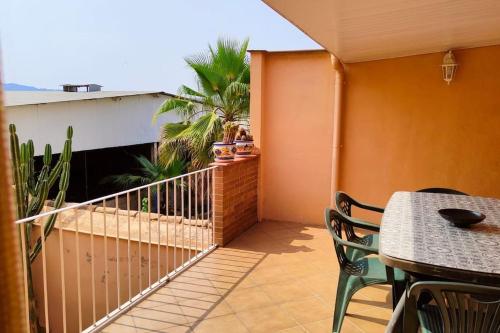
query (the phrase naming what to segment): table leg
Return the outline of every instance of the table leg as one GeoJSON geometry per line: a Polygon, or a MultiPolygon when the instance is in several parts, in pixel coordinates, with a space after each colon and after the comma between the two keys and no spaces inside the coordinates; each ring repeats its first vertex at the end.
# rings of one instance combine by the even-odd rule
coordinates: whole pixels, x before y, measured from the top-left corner
{"type": "Polygon", "coordinates": [[[392,298],[393,312],[393,316],[398,317],[393,321],[391,318],[391,325],[390,332],[395,333],[403,333],[403,320],[404,298],[403,300],[406,284],[407,283],[403,282],[395,281],[394,274],[394,270],[391,266],[386,266],[386,273],[388,281],[391,285],[392,289],[392,298]]]}
{"type": "Polygon", "coordinates": [[[397,304],[399,300],[403,294],[404,290],[404,286],[402,286],[398,285],[394,279],[394,270],[391,266],[386,266],[386,273],[388,282],[391,284],[392,288],[392,302],[393,310],[395,309],[397,304]]]}

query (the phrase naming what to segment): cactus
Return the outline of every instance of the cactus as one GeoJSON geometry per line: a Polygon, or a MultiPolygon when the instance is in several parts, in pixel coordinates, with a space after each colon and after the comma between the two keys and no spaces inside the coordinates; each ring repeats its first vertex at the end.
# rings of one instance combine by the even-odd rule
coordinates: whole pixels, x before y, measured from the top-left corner
{"type": "Polygon", "coordinates": [[[240,127],[237,134],[235,139],[237,140],[244,141],[253,141],[253,136],[248,133],[243,127],[240,127]]]}
{"type": "MultiPolygon", "coordinates": [[[[32,139],[20,145],[14,124],[10,124],[9,128],[10,136],[10,146],[12,166],[12,172],[14,180],[16,198],[17,218],[20,219],[37,215],[41,212],[50,190],[59,177],[59,191],[55,200],[54,209],[60,209],[64,203],[69,183],[73,130],[70,125],[67,130],[67,137],[61,154],[55,166],[51,169],[52,157],[52,149],[48,143],[45,147],[43,158],[43,165],[39,173],[35,173],[34,156],[34,145],[32,139]]],[[[31,266],[42,248],[42,237],[47,238],[52,231],[58,214],[52,214],[48,218],[41,236],[33,243],[31,239],[33,221],[19,225],[19,228],[25,228],[26,259],[27,267],[30,322],[30,332],[37,332],[41,330],[38,322],[31,270],[31,266]]]]}
{"type": "Polygon", "coordinates": [[[233,144],[239,127],[237,124],[227,121],[223,126],[223,143],[226,144],[233,144]]]}

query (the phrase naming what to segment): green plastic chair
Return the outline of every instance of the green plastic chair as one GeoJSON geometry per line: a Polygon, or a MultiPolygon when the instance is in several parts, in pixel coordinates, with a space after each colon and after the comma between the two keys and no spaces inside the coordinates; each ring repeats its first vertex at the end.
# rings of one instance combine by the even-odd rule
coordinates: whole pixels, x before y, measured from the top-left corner
{"type": "MultiPolygon", "coordinates": [[[[340,191],[336,193],[336,205],[337,209],[344,217],[346,221],[344,228],[346,234],[347,240],[351,242],[368,246],[378,252],[379,244],[379,236],[380,226],[375,224],[352,217],[352,207],[354,206],[366,210],[383,213],[385,209],[371,205],[358,202],[346,193],[340,191]],[[355,233],[354,228],[357,228],[377,232],[375,233],[363,236],[359,236],[355,233]]],[[[348,248],[346,254],[349,259],[355,260],[370,254],[362,250],[353,248],[348,248]]]]}
{"type": "Polygon", "coordinates": [[[335,250],[340,267],[339,279],[337,289],[332,332],[340,332],[344,317],[349,303],[353,295],[362,288],[372,285],[379,284],[404,283],[404,273],[399,270],[394,270],[386,266],[379,261],[377,257],[350,260],[346,255],[344,247],[357,249],[363,251],[368,254],[378,254],[378,251],[366,245],[355,243],[342,239],[342,225],[346,225],[347,221],[343,215],[332,209],[327,208],[325,214],[325,222],[328,229],[332,236],[335,250]]]}
{"type": "Polygon", "coordinates": [[[422,281],[413,284],[407,293],[404,310],[404,333],[416,333],[420,325],[421,333],[500,333],[500,288],[466,283],[435,281],[422,281]],[[433,301],[422,305],[418,305],[418,298],[423,295],[430,295],[433,301]]]}

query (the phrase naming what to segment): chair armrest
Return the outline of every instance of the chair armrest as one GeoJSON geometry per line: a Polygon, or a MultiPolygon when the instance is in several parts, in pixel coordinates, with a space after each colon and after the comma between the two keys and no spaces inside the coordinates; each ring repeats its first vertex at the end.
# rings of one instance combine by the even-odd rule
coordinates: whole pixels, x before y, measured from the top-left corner
{"type": "Polygon", "coordinates": [[[384,208],[383,208],[369,204],[362,203],[349,196],[349,195],[344,192],[340,191],[336,192],[336,198],[337,210],[342,211],[341,207],[338,207],[339,200],[339,196],[345,196],[345,200],[346,198],[350,203],[350,204],[362,209],[376,212],[380,213],[384,213],[384,208]]]}
{"type": "Polygon", "coordinates": [[[372,254],[378,254],[378,250],[368,246],[352,242],[342,239],[336,232],[333,228],[331,224],[331,216],[332,212],[341,216],[342,216],[340,213],[330,208],[326,208],[325,211],[325,219],[326,225],[329,231],[333,238],[334,242],[340,244],[340,245],[349,247],[365,251],[366,252],[372,254]]]}
{"type": "Polygon", "coordinates": [[[378,250],[369,246],[364,245],[357,243],[352,242],[342,239],[335,235],[334,234],[335,241],[341,245],[365,251],[366,253],[375,254],[379,254],[378,250]]]}
{"type": "Polygon", "coordinates": [[[356,202],[356,206],[362,209],[368,210],[380,213],[384,213],[384,210],[386,209],[376,206],[367,204],[356,202]]]}
{"type": "Polygon", "coordinates": [[[346,215],[342,212],[340,212],[347,221],[348,224],[354,227],[372,231],[379,232],[380,230],[380,226],[372,223],[355,218],[346,215]]]}

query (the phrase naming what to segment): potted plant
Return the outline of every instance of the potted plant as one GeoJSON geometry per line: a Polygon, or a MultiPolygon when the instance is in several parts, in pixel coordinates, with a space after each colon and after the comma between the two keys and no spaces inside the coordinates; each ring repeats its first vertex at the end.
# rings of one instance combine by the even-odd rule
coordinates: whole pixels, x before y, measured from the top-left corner
{"type": "MultiPolygon", "coordinates": [[[[195,89],[182,85],[179,90],[180,97],[167,99],[157,112],[154,118],[165,113],[176,113],[181,117],[182,122],[165,124],[162,131],[159,150],[160,162],[168,166],[175,159],[184,160],[190,170],[197,170],[205,167],[213,161],[214,149],[213,143],[222,139],[224,125],[229,122],[235,124],[246,123],[249,119],[250,85],[250,65],[247,51],[248,39],[241,42],[228,39],[219,39],[216,44],[212,46],[205,52],[185,59],[188,65],[196,74],[199,89],[195,89]]],[[[229,155],[232,149],[219,149],[220,153],[224,151],[229,155]]],[[[227,155],[225,159],[233,159],[227,155]]],[[[235,133],[239,129],[236,125],[235,133]]]]}
{"type": "Polygon", "coordinates": [[[236,148],[236,155],[240,156],[244,156],[249,155],[252,153],[254,147],[253,138],[244,128],[240,128],[237,135],[236,136],[235,140],[236,148]]]}
{"type": "Polygon", "coordinates": [[[215,142],[213,145],[213,152],[215,156],[215,161],[224,161],[233,160],[236,152],[236,145],[234,142],[238,129],[238,125],[228,121],[223,126],[223,142],[215,142]]]}

